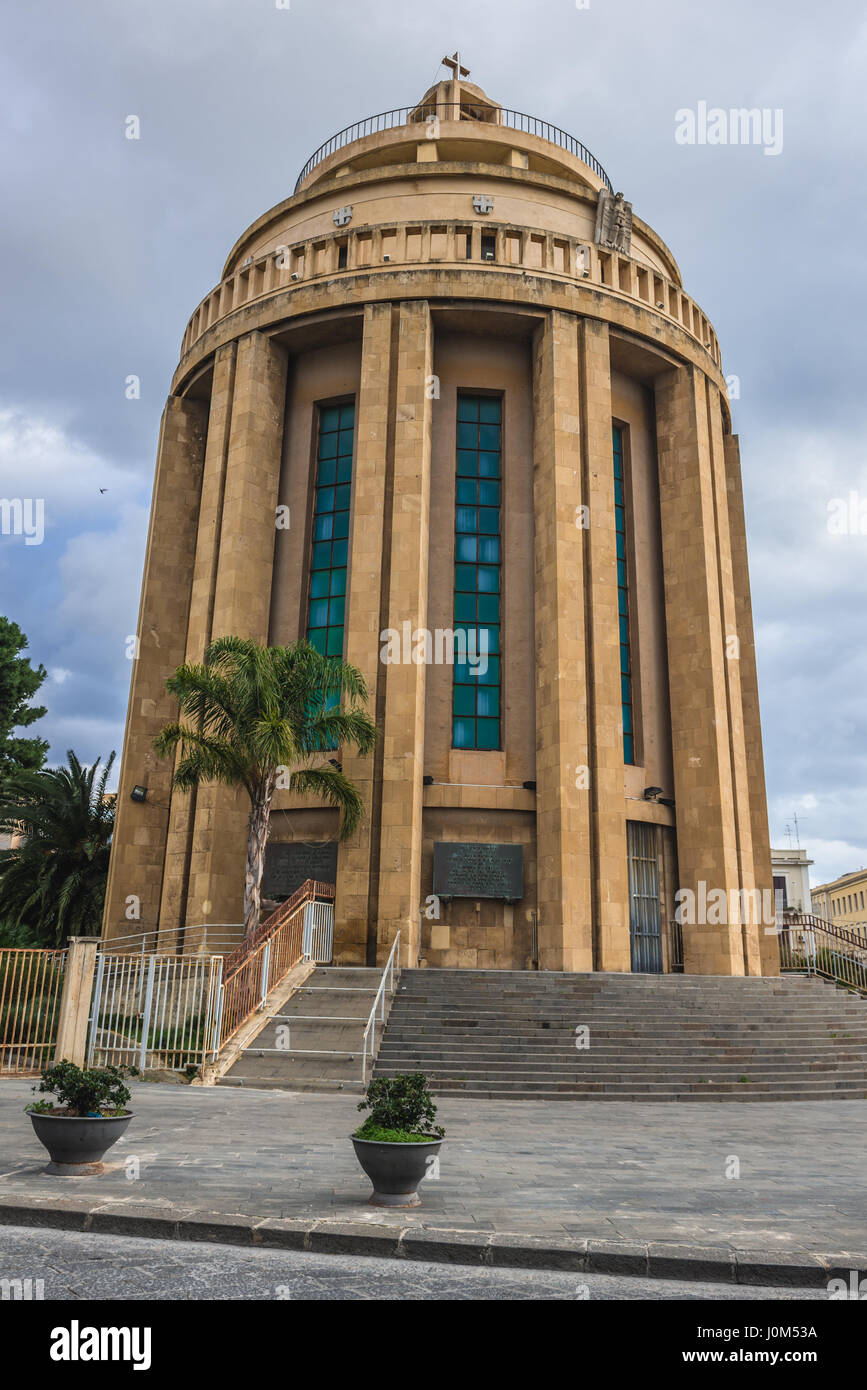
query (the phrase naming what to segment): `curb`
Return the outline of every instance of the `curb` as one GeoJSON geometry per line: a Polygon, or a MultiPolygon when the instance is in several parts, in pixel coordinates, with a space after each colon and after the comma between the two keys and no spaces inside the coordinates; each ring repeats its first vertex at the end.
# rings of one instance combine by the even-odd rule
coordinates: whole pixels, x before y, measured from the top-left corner
{"type": "Polygon", "coordinates": [[[823,1288],[831,1278],[867,1278],[867,1254],[739,1250],[726,1246],[694,1246],[660,1242],[645,1243],[407,1226],[324,1218],[264,1218],[159,1204],[108,1201],[101,1204],[74,1198],[17,1199],[0,1197],[0,1225],[43,1227],[91,1233],[217,1243],[328,1254],[361,1255],[497,1268],[540,1269],[739,1285],[823,1288]]]}

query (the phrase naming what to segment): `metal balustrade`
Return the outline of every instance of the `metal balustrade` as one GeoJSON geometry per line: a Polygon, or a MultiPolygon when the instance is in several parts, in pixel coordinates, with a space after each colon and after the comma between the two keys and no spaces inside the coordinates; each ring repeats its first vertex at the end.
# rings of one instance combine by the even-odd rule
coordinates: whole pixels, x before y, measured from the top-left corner
{"type": "Polygon", "coordinates": [[[540,138],[565,150],[582,161],[613,192],[611,180],[597,158],[575,137],[543,119],[522,112],[465,100],[460,103],[423,103],[375,114],[356,122],[333,135],[310,156],[298,177],[295,187],[295,193],[315,167],[340,149],[369,136],[404,127],[423,126],[434,118],[444,122],[464,122],[516,130],[540,138]]]}
{"type": "Polygon", "coordinates": [[[780,955],[780,969],[828,979],[838,985],[867,996],[867,942],[854,932],[837,926],[812,914],[786,911],[777,929],[780,955]]]}

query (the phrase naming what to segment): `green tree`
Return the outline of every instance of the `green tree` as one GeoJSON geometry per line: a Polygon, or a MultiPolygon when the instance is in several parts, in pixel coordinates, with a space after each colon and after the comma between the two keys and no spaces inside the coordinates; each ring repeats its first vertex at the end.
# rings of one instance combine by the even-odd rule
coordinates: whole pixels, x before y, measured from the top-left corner
{"type": "Polygon", "coordinates": [[[40,738],[12,737],[12,729],[28,727],[46,714],[46,708],[30,706],[29,702],[45,680],[47,672],[41,664],[34,669],[27,657],[20,655],[28,646],[27,638],[16,624],[7,618],[0,615],[0,786],[12,771],[21,768],[36,770],[43,766],[49,743],[40,738]]]}
{"type": "Polygon", "coordinates": [[[116,753],[112,752],[100,774],[100,758],[90,768],[82,765],[72,750],[67,751],[68,766],[54,769],[20,769],[9,774],[0,797],[0,828],[20,834],[20,844],[0,853],[0,918],[32,930],[42,943],[62,944],[69,935],[99,934],[103,907],[114,816],[114,798],[106,795],[106,785],[116,753]]]}
{"type": "Polygon", "coordinates": [[[348,744],[362,754],[370,753],[376,738],[376,728],[366,711],[367,687],[356,667],[321,654],[305,641],[285,647],[265,647],[249,639],[225,635],[210,644],[203,664],[183,664],[167,681],[167,690],[178,699],[180,715],[191,722],[167,724],[154,743],[162,757],[177,756],[173,782],[184,791],[208,781],[245,789],[251,802],[244,888],[245,934],[259,925],[261,886],[273,795],[278,787],[319,796],[341,811],[341,839],[351,835],[361,819],[362,802],[357,789],[335,762],[322,755],[348,744]]]}

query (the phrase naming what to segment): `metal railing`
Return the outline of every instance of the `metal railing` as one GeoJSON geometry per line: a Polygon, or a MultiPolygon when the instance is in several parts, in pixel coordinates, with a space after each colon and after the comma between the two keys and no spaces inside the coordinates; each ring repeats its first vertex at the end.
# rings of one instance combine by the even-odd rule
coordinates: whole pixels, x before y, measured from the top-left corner
{"type": "Polygon", "coordinates": [[[368,1059],[373,1063],[376,1053],[376,1028],[378,1022],[383,1030],[386,1022],[385,995],[386,980],[389,980],[389,991],[392,997],[394,993],[395,960],[399,950],[400,930],[398,930],[387,961],[383,973],[363,1034],[362,1084],[366,1086],[368,1059]],[[379,1009],[379,1019],[377,1019],[377,1009],[379,1009]]]}
{"type": "Polygon", "coordinates": [[[777,929],[781,971],[791,971],[823,978],[867,996],[867,942],[853,931],[839,927],[811,914],[787,911],[777,929]]]}
{"type": "Polygon", "coordinates": [[[36,1075],[52,1061],[57,1033],[67,951],[63,949],[23,948],[1,948],[0,953],[0,1074],[36,1075]]]}
{"type": "Polygon", "coordinates": [[[210,957],[127,953],[114,955],[102,952],[97,957],[88,1033],[87,1066],[122,1065],[179,1071],[189,1066],[201,1067],[211,1052],[214,1020],[222,972],[222,957],[215,955],[210,957]]]}
{"type": "Polygon", "coordinates": [[[411,125],[422,125],[434,116],[442,120],[466,121],[518,130],[548,141],[578,158],[592,170],[613,193],[613,185],[603,166],[578,139],[545,120],[521,112],[467,101],[460,103],[422,103],[372,115],[343,129],[318,148],[305,164],[296,182],[295,193],[315,166],[340,149],[360,139],[389,130],[411,125]]]}

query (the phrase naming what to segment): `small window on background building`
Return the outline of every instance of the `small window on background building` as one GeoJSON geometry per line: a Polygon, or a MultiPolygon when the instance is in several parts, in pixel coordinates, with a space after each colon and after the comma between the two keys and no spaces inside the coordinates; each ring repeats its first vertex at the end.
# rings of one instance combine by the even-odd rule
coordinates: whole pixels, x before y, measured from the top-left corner
{"type": "Polygon", "coordinates": [[[483,260],[487,259],[489,260],[494,259],[496,251],[496,234],[482,234],[481,239],[481,255],[483,260]]]}
{"type": "Polygon", "coordinates": [[[348,245],[346,242],[338,243],[338,269],[343,269],[347,267],[348,253],[348,245]]]}

